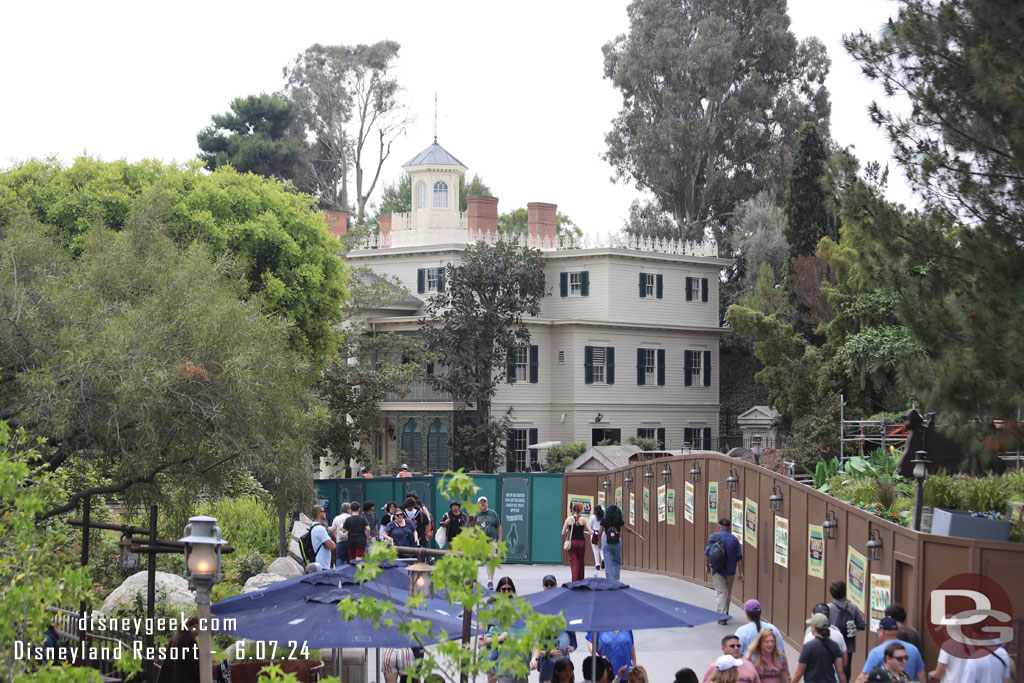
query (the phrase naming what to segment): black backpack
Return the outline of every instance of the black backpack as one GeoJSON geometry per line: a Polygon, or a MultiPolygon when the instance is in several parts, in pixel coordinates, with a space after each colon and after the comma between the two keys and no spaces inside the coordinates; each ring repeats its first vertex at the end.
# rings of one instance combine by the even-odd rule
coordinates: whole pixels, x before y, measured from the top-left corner
{"type": "Polygon", "coordinates": [[[300,539],[300,545],[301,551],[307,564],[316,561],[316,555],[319,549],[320,548],[314,549],[311,535],[312,533],[313,527],[310,528],[300,539]]]}
{"type": "Polygon", "coordinates": [[[620,543],[620,530],[618,526],[605,527],[605,532],[608,545],[615,545],[620,543]]]}
{"type": "Polygon", "coordinates": [[[712,569],[719,571],[724,570],[728,564],[728,552],[718,533],[711,536],[711,542],[707,554],[708,562],[712,569]]]}
{"type": "Polygon", "coordinates": [[[838,615],[835,625],[842,633],[847,642],[855,640],[857,631],[856,624],[853,613],[846,607],[840,607],[836,605],[838,609],[838,615]]]}

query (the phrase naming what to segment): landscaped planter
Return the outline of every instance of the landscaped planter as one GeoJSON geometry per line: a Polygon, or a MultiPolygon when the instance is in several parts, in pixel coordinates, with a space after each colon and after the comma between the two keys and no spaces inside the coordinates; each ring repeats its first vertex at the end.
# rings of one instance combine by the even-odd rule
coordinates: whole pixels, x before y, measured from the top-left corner
{"type": "Polygon", "coordinates": [[[1012,523],[1006,520],[998,520],[981,517],[973,517],[970,512],[935,508],[933,514],[931,529],[931,534],[975,539],[979,540],[1008,541],[1012,523]]]}

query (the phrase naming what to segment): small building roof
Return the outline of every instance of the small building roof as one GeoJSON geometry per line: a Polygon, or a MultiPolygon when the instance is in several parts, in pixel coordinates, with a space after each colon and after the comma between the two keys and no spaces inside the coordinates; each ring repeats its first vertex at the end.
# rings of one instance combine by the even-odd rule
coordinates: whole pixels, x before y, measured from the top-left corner
{"type": "Polygon", "coordinates": [[[402,166],[406,167],[425,166],[450,166],[459,167],[463,169],[467,168],[464,164],[439,145],[436,141],[402,166]]]}
{"type": "Polygon", "coordinates": [[[630,460],[630,456],[640,451],[640,447],[631,444],[615,446],[593,446],[575,459],[566,469],[567,472],[583,470],[607,470],[616,469],[627,466],[630,460]]]}
{"type": "Polygon", "coordinates": [[[353,274],[367,288],[377,288],[380,298],[376,303],[375,309],[385,311],[407,311],[414,313],[422,307],[424,302],[415,296],[399,287],[393,282],[367,269],[359,268],[353,270],[353,274]]]}

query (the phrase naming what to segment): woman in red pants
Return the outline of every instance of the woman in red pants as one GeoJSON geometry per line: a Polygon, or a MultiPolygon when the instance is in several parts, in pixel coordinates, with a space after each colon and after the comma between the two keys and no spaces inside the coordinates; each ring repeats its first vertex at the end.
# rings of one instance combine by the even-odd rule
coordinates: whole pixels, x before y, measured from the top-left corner
{"type": "Polygon", "coordinates": [[[582,517],[583,507],[582,502],[575,502],[572,506],[571,513],[563,523],[562,535],[570,544],[568,551],[571,569],[572,581],[578,581],[584,579],[586,539],[591,538],[592,530],[587,519],[582,517]]]}

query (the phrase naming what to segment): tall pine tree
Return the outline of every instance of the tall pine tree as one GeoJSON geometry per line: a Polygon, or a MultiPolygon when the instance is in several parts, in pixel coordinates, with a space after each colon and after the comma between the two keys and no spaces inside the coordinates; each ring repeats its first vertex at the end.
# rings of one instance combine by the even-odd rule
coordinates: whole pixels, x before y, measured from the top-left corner
{"type": "Polygon", "coordinates": [[[826,191],[823,183],[828,155],[825,143],[816,125],[806,122],[801,128],[796,151],[788,180],[788,189],[785,207],[787,221],[786,236],[793,258],[813,254],[820,239],[825,236],[835,237],[835,221],[828,204],[826,191]]]}

